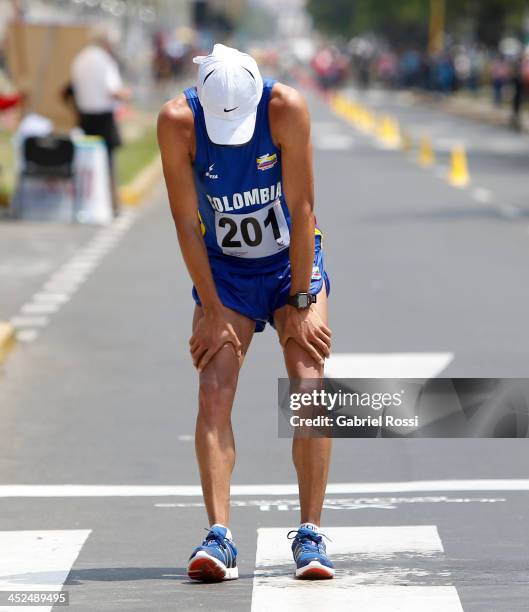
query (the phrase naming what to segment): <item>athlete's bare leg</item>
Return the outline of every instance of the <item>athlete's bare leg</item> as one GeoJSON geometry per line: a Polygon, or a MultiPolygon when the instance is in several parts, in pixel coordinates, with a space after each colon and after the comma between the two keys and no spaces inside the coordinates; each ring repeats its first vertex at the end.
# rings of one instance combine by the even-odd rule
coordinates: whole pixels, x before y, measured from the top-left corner
{"type": "MultiPolygon", "coordinates": [[[[231,344],[226,344],[212,359],[202,372],[199,379],[199,407],[196,424],[195,445],[204,499],[210,524],[219,523],[228,527],[229,511],[230,481],[235,459],[235,448],[231,420],[231,412],[241,365],[231,344]]],[[[250,344],[255,328],[255,322],[231,310],[226,309],[228,320],[233,326],[242,345],[242,352],[244,356],[250,344]]],[[[193,319],[193,330],[203,314],[203,309],[196,306],[193,319]]]]}
{"type": "MultiPolygon", "coordinates": [[[[324,499],[330,462],[332,442],[330,438],[316,437],[294,437],[292,449],[293,459],[298,478],[301,515],[301,521],[320,525],[322,507],[324,499]]],[[[284,359],[289,378],[323,378],[323,366],[315,361],[293,340],[288,340],[284,349],[284,359]]],[[[327,324],[328,315],[327,310],[327,295],[324,287],[317,297],[317,302],[310,307],[318,311],[324,323],[327,324]]],[[[285,307],[277,310],[274,314],[275,325],[280,332],[285,313],[285,307]]]]}

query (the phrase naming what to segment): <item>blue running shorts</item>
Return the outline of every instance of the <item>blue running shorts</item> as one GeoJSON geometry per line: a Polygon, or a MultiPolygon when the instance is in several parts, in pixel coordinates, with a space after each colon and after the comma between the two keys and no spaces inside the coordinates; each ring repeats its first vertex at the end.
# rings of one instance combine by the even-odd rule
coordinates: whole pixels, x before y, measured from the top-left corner
{"type": "MultiPolygon", "coordinates": [[[[262,332],[265,328],[267,322],[273,326],[273,313],[279,308],[285,305],[289,296],[291,283],[290,266],[289,261],[281,268],[262,274],[257,274],[253,271],[240,271],[224,265],[218,259],[210,259],[210,264],[214,280],[219,297],[223,305],[255,321],[256,325],[255,332],[262,332]]],[[[325,282],[327,296],[330,291],[330,283],[329,278],[324,268],[324,258],[321,246],[321,236],[316,236],[313,270],[310,287],[310,293],[319,294],[325,282]]],[[[201,305],[197,291],[193,286],[192,295],[197,305],[201,305]]]]}

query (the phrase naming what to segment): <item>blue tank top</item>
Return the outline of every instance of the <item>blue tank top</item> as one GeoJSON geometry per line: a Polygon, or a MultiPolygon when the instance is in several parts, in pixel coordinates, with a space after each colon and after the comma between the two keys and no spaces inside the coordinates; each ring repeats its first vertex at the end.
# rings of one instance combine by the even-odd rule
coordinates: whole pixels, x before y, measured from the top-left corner
{"type": "Polygon", "coordinates": [[[288,261],[291,220],[282,189],[281,153],[272,140],[268,114],[268,107],[274,80],[265,79],[262,97],[258,106],[254,134],[248,143],[240,145],[216,145],[209,139],[206,129],[203,111],[195,88],[185,89],[185,95],[194,117],[196,150],[193,168],[201,225],[209,259],[240,271],[246,270],[265,273],[283,266],[288,261]]]}

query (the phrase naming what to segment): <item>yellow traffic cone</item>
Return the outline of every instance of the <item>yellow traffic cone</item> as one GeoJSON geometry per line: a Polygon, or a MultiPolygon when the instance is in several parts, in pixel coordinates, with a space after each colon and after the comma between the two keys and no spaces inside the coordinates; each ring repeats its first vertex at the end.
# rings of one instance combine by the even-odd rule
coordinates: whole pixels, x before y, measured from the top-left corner
{"type": "Polygon", "coordinates": [[[355,125],[358,125],[359,117],[359,108],[357,103],[353,103],[351,109],[351,113],[350,118],[351,122],[355,125]]]}
{"type": "Polygon", "coordinates": [[[398,121],[390,116],[388,125],[386,129],[386,147],[389,147],[391,149],[398,149],[400,146],[400,126],[398,121]]]}
{"type": "Polygon", "coordinates": [[[464,187],[468,185],[470,181],[470,176],[469,176],[466,152],[463,146],[458,146],[453,149],[451,155],[450,171],[448,179],[451,184],[456,187],[464,187]]]}
{"type": "Polygon", "coordinates": [[[377,129],[377,135],[379,140],[384,147],[390,149],[397,149],[400,145],[401,138],[400,137],[400,128],[398,122],[390,116],[384,116],[381,121],[377,129]]]}
{"type": "Polygon", "coordinates": [[[375,128],[375,124],[376,120],[375,115],[371,112],[370,112],[368,108],[365,108],[363,114],[363,128],[366,133],[372,133],[375,128]]]}
{"type": "Polygon", "coordinates": [[[350,114],[351,102],[345,98],[344,97],[341,112],[342,117],[348,120],[349,120],[350,114]]]}
{"type": "Polygon", "coordinates": [[[381,117],[377,116],[375,116],[375,135],[380,139],[382,139],[384,134],[385,124],[386,120],[386,116],[381,117]]]}
{"type": "Polygon", "coordinates": [[[420,145],[418,161],[421,166],[426,167],[431,167],[435,162],[435,157],[431,141],[429,137],[425,136],[421,138],[420,145]]]}

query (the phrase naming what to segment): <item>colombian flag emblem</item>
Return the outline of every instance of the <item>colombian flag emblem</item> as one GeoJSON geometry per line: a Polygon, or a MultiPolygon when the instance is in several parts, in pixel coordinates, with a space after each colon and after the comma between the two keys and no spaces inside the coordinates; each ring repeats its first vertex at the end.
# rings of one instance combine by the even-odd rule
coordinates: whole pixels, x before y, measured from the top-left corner
{"type": "Polygon", "coordinates": [[[272,154],[268,154],[268,153],[261,156],[256,159],[257,165],[257,169],[263,171],[267,170],[271,168],[276,165],[277,161],[277,153],[272,154]]]}

